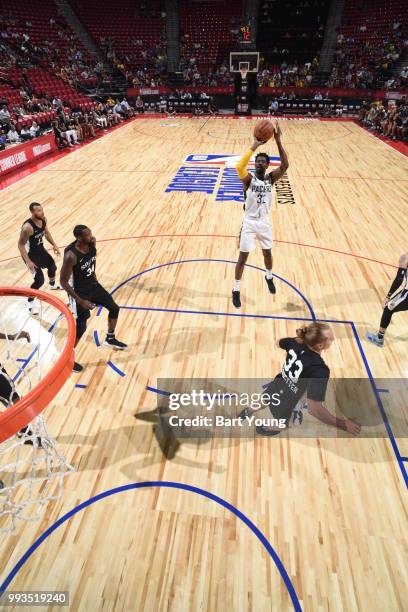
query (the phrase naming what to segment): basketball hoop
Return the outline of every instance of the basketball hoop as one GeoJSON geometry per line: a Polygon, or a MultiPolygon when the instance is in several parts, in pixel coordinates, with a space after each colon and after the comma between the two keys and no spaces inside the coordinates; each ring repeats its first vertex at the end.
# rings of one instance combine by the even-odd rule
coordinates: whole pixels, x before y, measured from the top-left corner
{"type": "Polygon", "coordinates": [[[74,470],[59,451],[55,441],[48,431],[41,413],[57,394],[71,373],[74,361],[73,348],[75,340],[75,324],[72,314],[60,299],[44,292],[25,288],[0,287],[0,515],[0,531],[14,531],[16,518],[23,520],[36,520],[39,516],[42,506],[50,500],[60,497],[63,477],[74,470]],[[35,298],[31,305],[38,309],[38,316],[33,316],[28,307],[28,298],[35,298]]]}

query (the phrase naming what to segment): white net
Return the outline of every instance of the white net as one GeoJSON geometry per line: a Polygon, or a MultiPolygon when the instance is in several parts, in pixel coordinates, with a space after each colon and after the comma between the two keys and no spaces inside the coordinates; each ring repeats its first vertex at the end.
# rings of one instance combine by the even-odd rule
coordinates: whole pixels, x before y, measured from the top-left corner
{"type": "MultiPolygon", "coordinates": [[[[26,297],[10,296],[0,296],[0,412],[7,411],[12,405],[38,385],[44,377],[56,363],[67,340],[67,319],[56,307],[39,300],[29,303],[26,297]]],[[[0,531],[14,531],[18,519],[28,521],[37,520],[45,504],[60,496],[63,478],[73,470],[59,450],[55,440],[48,430],[42,413],[12,436],[0,444],[0,531]]]]}

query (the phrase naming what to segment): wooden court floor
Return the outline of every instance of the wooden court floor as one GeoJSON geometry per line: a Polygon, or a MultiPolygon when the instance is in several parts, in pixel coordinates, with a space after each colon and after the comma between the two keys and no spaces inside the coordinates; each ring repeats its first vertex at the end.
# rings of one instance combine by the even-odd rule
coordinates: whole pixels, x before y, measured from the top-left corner
{"type": "MultiPolygon", "coordinates": [[[[199,487],[222,498],[245,514],[264,533],[283,565],[296,595],[292,595],[277,564],[247,525],[215,501],[186,490],[152,487],[119,493],[93,504],[60,527],[40,546],[10,584],[11,590],[70,590],[70,610],[185,610],[284,611],[296,608],[308,611],[402,611],[408,600],[408,577],[406,469],[408,413],[404,399],[380,398],[396,440],[394,448],[377,405],[377,437],[328,436],[324,426],[318,438],[218,439],[181,442],[174,458],[167,458],[154,433],[157,397],[145,387],[157,387],[159,378],[269,378],[279,371],[284,354],[274,347],[277,338],[294,334],[300,317],[347,321],[332,324],[337,340],[325,356],[333,377],[371,380],[408,378],[408,314],[395,315],[382,350],[367,344],[365,333],[378,327],[382,301],[394,277],[399,255],[407,250],[408,159],[351,122],[282,121],[283,141],[291,161],[288,173],[295,204],[276,203],[272,214],[277,295],[269,295],[261,270],[246,268],[241,287],[243,310],[238,317],[229,300],[243,207],[235,201],[215,201],[221,173],[213,193],[164,192],[189,154],[240,155],[250,143],[254,120],[172,118],[168,119],[138,119],[1,191],[0,284],[29,285],[30,277],[17,255],[18,232],[31,200],[43,203],[51,232],[60,246],[70,243],[74,224],[88,224],[98,240],[97,275],[109,291],[123,282],[114,295],[122,306],[116,335],[129,344],[129,352],[118,354],[94,345],[93,332],[104,335],[107,315],[92,316],[87,333],[77,350],[77,359],[86,366],[82,374],[71,378],[46,412],[47,423],[76,472],[65,481],[62,499],[47,506],[39,523],[20,524],[14,535],[2,536],[0,547],[1,580],[7,575],[36,538],[66,512],[98,493],[126,484],[145,481],[171,481],[199,487]]],[[[263,268],[260,249],[250,256],[249,264],[263,268]]],[[[275,144],[264,149],[277,156],[275,144]]]]}

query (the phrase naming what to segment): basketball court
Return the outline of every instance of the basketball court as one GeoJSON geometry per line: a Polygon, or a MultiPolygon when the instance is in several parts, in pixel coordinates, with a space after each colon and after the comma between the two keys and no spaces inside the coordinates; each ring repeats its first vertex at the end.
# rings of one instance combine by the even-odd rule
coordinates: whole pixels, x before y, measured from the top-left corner
{"type": "MultiPolygon", "coordinates": [[[[54,240],[61,247],[70,243],[75,224],[89,225],[98,243],[97,277],[121,306],[117,333],[130,347],[121,354],[99,345],[106,328],[106,311],[95,310],[75,356],[85,367],[81,374],[71,376],[43,415],[67,462],[76,469],[63,480],[61,498],[45,504],[38,522],[18,522],[15,532],[1,535],[1,582],[11,577],[10,590],[69,590],[71,610],[403,610],[408,597],[406,522],[407,518],[408,414],[402,385],[408,374],[406,313],[395,315],[382,350],[366,342],[365,333],[378,328],[382,301],[394,276],[399,256],[406,251],[405,217],[408,198],[408,158],[349,120],[287,119],[280,122],[290,167],[273,207],[275,297],[269,294],[264,281],[262,251],[258,248],[249,258],[241,286],[242,310],[236,311],[230,302],[243,204],[231,168],[251,143],[256,118],[189,118],[179,117],[138,118],[10,185],[2,191],[1,285],[30,286],[30,277],[17,253],[18,234],[30,201],[42,202],[54,240]],[[284,353],[275,347],[277,338],[293,335],[299,324],[316,319],[330,321],[337,340],[324,357],[334,378],[362,379],[371,391],[372,411],[359,438],[336,434],[319,424],[319,435],[269,438],[223,438],[180,440],[172,450],[157,437],[157,404],[162,379],[271,379],[280,369],[284,353]],[[35,541],[66,514],[71,513],[32,551],[35,541]],[[376,435],[365,435],[365,427],[375,426],[376,435]],[[32,552],[21,566],[16,565],[27,551],[32,552]]],[[[277,157],[274,141],[260,148],[277,157]]],[[[356,418],[365,409],[356,405],[356,418]]]]}

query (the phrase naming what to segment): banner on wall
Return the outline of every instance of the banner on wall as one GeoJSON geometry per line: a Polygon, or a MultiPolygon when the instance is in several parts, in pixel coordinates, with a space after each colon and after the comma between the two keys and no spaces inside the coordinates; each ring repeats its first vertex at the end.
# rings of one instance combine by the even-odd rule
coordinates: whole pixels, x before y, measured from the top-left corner
{"type": "Polygon", "coordinates": [[[0,152],[0,177],[16,169],[19,169],[28,164],[36,160],[57,150],[57,147],[54,134],[52,133],[7,149],[0,152]]]}

